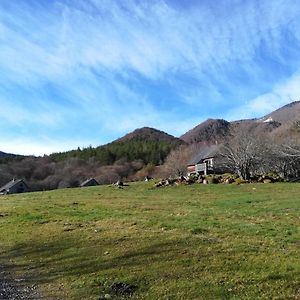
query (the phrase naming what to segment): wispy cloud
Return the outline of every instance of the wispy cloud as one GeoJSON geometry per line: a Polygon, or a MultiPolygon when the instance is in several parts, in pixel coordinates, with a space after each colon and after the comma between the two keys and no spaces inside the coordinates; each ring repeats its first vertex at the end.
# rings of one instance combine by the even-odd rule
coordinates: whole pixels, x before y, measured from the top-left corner
{"type": "Polygon", "coordinates": [[[67,137],[77,132],[79,139],[106,141],[143,125],[159,126],[163,130],[172,129],[171,133],[180,135],[189,126],[206,117],[225,117],[246,108],[245,117],[255,116],[286,102],[289,96],[293,99],[298,92],[296,82],[292,96],[279,89],[289,81],[292,75],[300,69],[300,6],[295,1],[289,0],[260,1],[256,0],[218,1],[218,5],[211,1],[191,2],[188,7],[175,0],[139,1],[132,0],[120,1],[95,0],[17,1],[1,0],[0,7],[0,103],[2,108],[0,126],[5,126],[5,120],[11,129],[17,131],[23,126],[34,135],[35,131],[54,138],[67,137]]]}
{"type": "Polygon", "coordinates": [[[293,101],[300,101],[300,76],[299,72],[292,76],[287,80],[275,86],[273,90],[267,93],[263,94],[236,108],[228,114],[228,119],[233,120],[244,118],[255,117],[262,117],[267,114],[279,108],[284,105],[289,103],[293,101]]]}

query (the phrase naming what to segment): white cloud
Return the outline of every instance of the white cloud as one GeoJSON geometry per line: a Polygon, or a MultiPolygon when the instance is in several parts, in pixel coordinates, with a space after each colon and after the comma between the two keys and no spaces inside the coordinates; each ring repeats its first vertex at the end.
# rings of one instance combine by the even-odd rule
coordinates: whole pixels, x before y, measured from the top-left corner
{"type": "Polygon", "coordinates": [[[99,144],[95,142],[83,140],[67,139],[62,140],[58,139],[51,139],[44,137],[37,138],[23,137],[11,137],[8,139],[3,139],[1,142],[1,151],[8,153],[11,153],[23,155],[32,155],[39,156],[48,155],[55,152],[61,152],[76,149],[79,147],[84,148],[82,147],[87,147],[90,145],[94,146],[98,146],[99,144]]]}
{"type": "MultiPolygon", "coordinates": [[[[93,131],[96,137],[99,127],[109,135],[116,134],[146,125],[179,134],[207,114],[205,108],[228,100],[224,91],[239,89],[230,77],[242,71],[252,78],[256,86],[252,89],[262,90],[260,82],[264,82],[264,65],[253,61],[263,43],[266,54],[283,64],[288,64],[283,51],[300,45],[300,6],[294,1],[232,1],[229,7],[228,1],[220,1],[216,4],[199,3],[191,8],[184,7],[180,9],[166,1],[122,1],[94,0],[30,2],[2,0],[0,4],[0,86],[14,87],[0,97],[1,117],[11,124],[24,127],[34,124],[43,126],[47,135],[47,128],[60,128],[69,135],[74,131],[70,126],[95,126],[85,131],[93,131]],[[174,93],[174,99],[169,99],[170,107],[185,104],[195,109],[188,109],[189,115],[167,108],[162,111],[155,101],[160,102],[159,96],[152,100],[153,91],[148,87],[154,82],[162,83],[174,93]],[[51,85],[57,93],[47,93],[47,84],[51,85]],[[285,46],[286,35],[295,40],[285,46]],[[186,74],[191,80],[188,84],[185,78],[186,74]],[[24,89],[30,91],[21,95],[24,89]]],[[[271,80],[268,89],[273,91],[241,106],[238,98],[236,105],[242,107],[232,111],[230,116],[239,117],[264,113],[267,109],[287,103],[290,95],[293,100],[298,90],[296,83],[283,90],[272,86],[271,80]]],[[[295,68],[300,67],[298,60],[294,62],[295,68]]]]}
{"type": "Polygon", "coordinates": [[[257,97],[248,101],[246,104],[239,107],[230,112],[227,116],[229,120],[234,120],[246,118],[258,117],[262,117],[267,114],[291,102],[300,100],[300,73],[298,72],[285,81],[275,86],[273,90],[267,93],[260,95],[257,97]]]}

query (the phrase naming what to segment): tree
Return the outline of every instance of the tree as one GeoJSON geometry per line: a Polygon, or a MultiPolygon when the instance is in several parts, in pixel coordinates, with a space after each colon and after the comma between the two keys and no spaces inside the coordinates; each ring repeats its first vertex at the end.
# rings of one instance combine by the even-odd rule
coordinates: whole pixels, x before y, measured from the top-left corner
{"type": "Polygon", "coordinates": [[[163,166],[163,172],[165,176],[171,176],[169,175],[178,176],[185,175],[187,171],[187,167],[189,160],[190,160],[196,155],[199,150],[200,146],[199,144],[192,144],[188,146],[184,145],[179,146],[177,149],[171,151],[169,155],[167,157],[164,165],[163,166]]]}
{"type": "Polygon", "coordinates": [[[260,171],[264,166],[265,153],[267,149],[266,144],[263,140],[258,138],[251,134],[246,126],[242,126],[237,129],[233,129],[231,133],[231,139],[226,142],[221,146],[220,150],[221,164],[235,173],[242,179],[249,180],[251,176],[260,171]]]}
{"type": "Polygon", "coordinates": [[[280,145],[278,145],[278,144],[274,146],[274,152],[278,161],[281,162],[282,167],[280,171],[282,172],[283,177],[291,177],[296,178],[300,177],[300,141],[295,139],[289,139],[280,145]]]}

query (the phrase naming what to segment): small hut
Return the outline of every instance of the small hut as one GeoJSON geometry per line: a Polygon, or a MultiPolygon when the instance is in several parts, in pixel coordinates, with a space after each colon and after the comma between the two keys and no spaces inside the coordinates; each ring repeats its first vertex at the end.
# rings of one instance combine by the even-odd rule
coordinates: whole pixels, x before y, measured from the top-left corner
{"type": "Polygon", "coordinates": [[[80,188],[81,187],[96,186],[100,184],[93,178],[90,178],[86,180],[80,184],[80,188]]]}
{"type": "Polygon", "coordinates": [[[24,180],[18,179],[20,180],[13,179],[5,185],[0,188],[0,194],[4,195],[9,194],[22,193],[29,192],[30,190],[28,186],[25,182],[24,180]]]}

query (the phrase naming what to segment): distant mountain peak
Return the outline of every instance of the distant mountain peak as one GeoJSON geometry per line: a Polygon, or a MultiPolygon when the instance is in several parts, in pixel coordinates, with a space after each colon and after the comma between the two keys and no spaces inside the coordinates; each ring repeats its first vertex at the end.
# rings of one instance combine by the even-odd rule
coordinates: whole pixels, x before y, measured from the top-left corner
{"type": "Polygon", "coordinates": [[[15,154],[7,153],[0,151],[0,157],[15,157],[16,155],[15,154]]]}
{"type": "Polygon", "coordinates": [[[135,130],[116,140],[113,142],[124,142],[134,140],[139,140],[158,141],[164,141],[174,143],[184,143],[181,140],[163,131],[154,128],[148,127],[144,127],[136,129],[135,130]]]}
{"type": "Polygon", "coordinates": [[[197,143],[204,142],[210,144],[215,144],[221,142],[228,133],[230,124],[229,122],[223,119],[207,119],[207,120],[198,125],[180,137],[183,140],[187,143],[197,143]]]}
{"type": "Polygon", "coordinates": [[[208,119],[198,125],[181,136],[181,139],[190,144],[195,143],[212,144],[221,143],[225,140],[230,138],[231,129],[239,131],[237,130],[247,131],[256,136],[264,134],[280,132],[285,132],[290,128],[294,128],[296,123],[300,123],[300,101],[294,101],[278,109],[259,119],[246,119],[229,122],[222,119],[208,119]]]}

